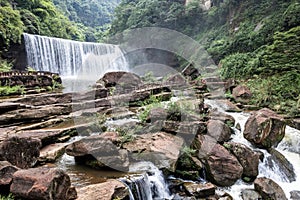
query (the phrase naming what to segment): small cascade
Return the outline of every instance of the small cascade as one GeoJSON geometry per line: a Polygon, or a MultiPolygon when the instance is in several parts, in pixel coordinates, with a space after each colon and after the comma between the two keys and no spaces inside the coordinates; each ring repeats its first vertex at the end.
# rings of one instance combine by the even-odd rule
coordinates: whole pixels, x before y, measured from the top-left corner
{"type": "MultiPolygon", "coordinates": [[[[290,165],[296,175],[295,180],[291,182],[279,164],[277,163],[269,152],[265,150],[256,148],[248,141],[243,137],[244,126],[250,115],[249,113],[226,112],[217,100],[205,100],[205,103],[217,109],[221,112],[223,112],[235,118],[236,122],[240,124],[242,129],[241,131],[234,128],[235,134],[232,135],[232,139],[231,141],[244,144],[251,148],[255,150],[261,151],[264,155],[264,161],[259,163],[259,173],[258,177],[265,177],[269,178],[273,180],[281,186],[285,193],[287,198],[291,197],[290,196],[290,191],[295,190],[299,190],[300,180],[299,173],[300,175],[300,152],[299,148],[300,140],[300,131],[293,128],[287,126],[285,136],[284,138],[275,150],[282,154],[290,165]]],[[[233,186],[226,190],[234,199],[242,199],[240,195],[242,190],[247,189],[254,189],[254,184],[248,184],[242,181],[243,180],[238,180],[233,186]]]]}
{"type": "Polygon", "coordinates": [[[67,77],[72,77],[76,79],[93,81],[97,80],[108,71],[128,71],[128,67],[126,59],[122,51],[119,46],[110,44],[82,42],[43,36],[23,33],[27,56],[28,66],[40,71],[48,71],[60,74],[63,79],[67,77]]]}
{"type": "Polygon", "coordinates": [[[172,197],[169,190],[164,178],[163,174],[156,166],[149,162],[142,162],[135,164],[130,167],[130,172],[133,173],[143,173],[139,175],[131,175],[121,179],[120,180],[129,187],[131,195],[131,200],[154,200],[167,199],[171,199],[172,197]]]}

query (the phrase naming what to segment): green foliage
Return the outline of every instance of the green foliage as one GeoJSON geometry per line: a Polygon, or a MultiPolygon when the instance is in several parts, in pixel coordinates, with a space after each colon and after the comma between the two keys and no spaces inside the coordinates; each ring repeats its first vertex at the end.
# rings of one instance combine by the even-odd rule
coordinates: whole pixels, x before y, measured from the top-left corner
{"type": "Polygon", "coordinates": [[[9,62],[5,60],[0,59],[0,72],[7,72],[11,70],[12,68],[12,63],[9,62]]]}
{"type": "Polygon", "coordinates": [[[15,10],[9,5],[1,7],[0,8],[0,42],[1,46],[3,46],[8,47],[11,42],[17,43],[20,42],[22,31],[23,33],[24,26],[21,20],[20,14],[19,11],[15,10]]]}
{"type": "MultiPolygon", "coordinates": [[[[186,7],[183,0],[166,1],[154,0],[123,0],[120,5],[116,8],[115,12],[115,16],[110,33],[113,34],[119,33],[129,29],[139,28],[144,27],[155,26],[175,29],[176,30],[184,30],[187,32],[192,32],[195,27],[194,25],[201,23],[202,9],[194,4],[186,7]]],[[[198,25],[196,29],[198,31],[198,25]]]]}
{"type": "Polygon", "coordinates": [[[300,25],[285,32],[277,32],[274,36],[274,41],[272,45],[267,46],[263,55],[262,56],[262,61],[266,68],[262,73],[273,73],[285,71],[298,70],[300,73],[300,50],[299,52],[300,46],[300,25]]]}
{"type": "Polygon", "coordinates": [[[9,196],[4,196],[0,195],[0,200],[14,200],[14,198],[12,194],[7,195],[9,196]]]}
{"type": "Polygon", "coordinates": [[[86,0],[67,0],[69,1],[54,0],[54,4],[72,21],[76,23],[80,28],[82,32],[84,40],[90,42],[103,41],[106,37],[108,30],[110,27],[109,23],[110,23],[113,17],[112,14],[115,8],[121,0],[96,0],[92,1],[86,0]]]}
{"type": "Polygon", "coordinates": [[[149,71],[151,72],[147,72],[142,78],[143,82],[146,83],[154,83],[158,80],[153,76],[153,72],[149,71]]]}
{"type": "Polygon", "coordinates": [[[0,96],[6,96],[11,95],[24,94],[24,92],[25,92],[23,87],[21,86],[0,86],[0,96]]]}
{"type": "Polygon", "coordinates": [[[136,137],[136,133],[138,133],[142,127],[138,126],[137,127],[133,129],[131,128],[117,128],[117,130],[116,130],[118,133],[120,137],[120,141],[121,145],[122,145],[129,142],[134,141],[134,140],[136,137]]]}
{"type": "Polygon", "coordinates": [[[298,102],[300,102],[300,97],[299,93],[300,89],[300,73],[295,70],[286,72],[279,74],[279,73],[272,76],[258,77],[248,80],[246,84],[251,88],[253,95],[252,103],[259,106],[265,106],[269,107],[278,111],[284,111],[289,112],[293,115],[300,113],[300,107],[298,102]]]}

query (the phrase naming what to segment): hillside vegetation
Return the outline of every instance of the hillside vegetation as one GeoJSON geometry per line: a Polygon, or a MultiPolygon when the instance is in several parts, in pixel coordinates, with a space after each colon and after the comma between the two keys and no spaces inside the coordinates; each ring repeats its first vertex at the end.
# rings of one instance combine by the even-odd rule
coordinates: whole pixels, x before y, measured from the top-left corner
{"type": "Polygon", "coordinates": [[[194,1],[185,6],[184,1],[178,0],[171,1],[147,0],[123,0],[117,9],[110,33],[114,34],[125,31],[127,29],[150,26],[156,26],[168,28],[182,32],[192,37],[202,43],[215,61],[220,67],[220,72],[223,78],[233,78],[250,87],[254,96],[252,103],[261,106],[266,106],[276,110],[286,112],[293,116],[299,115],[300,101],[300,50],[300,6],[299,1],[295,0],[217,0],[213,1],[213,6],[208,10],[204,9],[199,0],[194,1]]]}
{"type": "Polygon", "coordinates": [[[65,1],[59,0],[53,0],[54,4],[72,21],[77,23],[76,24],[84,30],[85,34],[85,40],[93,42],[97,41],[101,41],[105,34],[105,32],[110,26],[110,24],[113,18],[113,14],[115,7],[119,4],[120,0],[63,0],[65,1]]]}

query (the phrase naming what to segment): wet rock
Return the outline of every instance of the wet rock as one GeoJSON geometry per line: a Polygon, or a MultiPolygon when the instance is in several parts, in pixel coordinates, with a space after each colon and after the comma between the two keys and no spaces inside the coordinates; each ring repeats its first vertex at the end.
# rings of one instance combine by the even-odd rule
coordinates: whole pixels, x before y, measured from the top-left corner
{"type": "Polygon", "coordinates": [[[68,196],[71,184],[69,176],[63,171],[59,169],[51,168],[31,168],[33,169],[21,170],[15,172],[13,176],[13,180],[12,184],[10,188],[10,192],[17,198],[37,200],[37,199],[44,200],[53,200],[55,199],[68,200],[70,196],[68,196]]]}
{"type": "Polygon", "coordinates": [[[205,183],[203,184],[199,183],[199,184],[187,182],[183,184],[183,185],[188,195],[193,196],[197,198],[203,198],[208,196],[213,195],[215,194],[216,186],[211,183],[205,183]]]}
{"type": "Polygon", "coordinates": [[[217,143],[215,139],[214,139],[209,136],[204,136],[198,135],[195,142],[195,148],[199,150],[198,157],[204,161],[207,170],[208,180],[218,185],[223,186],[230,186],[234,184],[238,179],[242,177],[243,168],[235,156],[234,156],[224,147],[217,143]]]}
{"type": "Polygon", "coordinates": [[[263,199],[282,200],[287,200],[287,199],[283,190],[277,183],[270,179],[263,177],[259,178],[257,178],[254,182],[254,186],[256,191],[263,197],[263,199]]]}
{"type": "Polygon", "coordinates": [[[208,116],[210,119],[223,121],[225,123],[231,127],[233,127],[235,123],[235,119],[231,116],[225,113],[219,112],[218,110],[214,109],[212,110],[211,110],[208,116]]]}
{"type": "Polygon", "coordinates": [[[122,150],[110,140],[100,135],[95,135],[82,139],[71,144],[66,148],[66,153],[71,156],[74,156],[77,161],[83,163],[87,164],[95,168],[111,167],[110,168],[122,171],[127,171],[129,166],[128,154],[126,150],[122,150]]]}
{"type": "Polygon", "coordinates": [[[109,72],[104,75],[98,82],[103,81],[106,88],[107,87],[116,87],[114,86],[121,87],[131,88],[140,87],[138,86],[142,85],[142,81],[140,77],[137,75],[129,72],[125,72],[119,71],[117,72],[109,72]]]}
{"type": "Polygon", "coordinates": [[[182,138],[167,133],[161,132],[156,133],[150,133],[138,136],[135,140],[124,144],[123,147],[131,153],[133,158],[139,160],[144,160],[153,162],[159,169],[164,168],[170,171],[174,172],[176,168],[176,162],[179,157],[182,146],[184,142],[182,138]]]}
{"type": "Polygon", "coordinates": [[[207,134],[214,138],[219,142],[221,143],[229,140],[231,136],[232,132],[230,127],[223,122],[218,120],[209,120],[207,124],[207,134]]]}
{"type": "Polygon", "coordinates": [[[116,180],[107,180],[106,182],[98,184],[91,185],[78,189],[78,200],[107,200],[118,199],[122,200],[125,199],[129,199],[129,191],[127,187],[121,182],[116,180]]]}
{"type": "Polygon", "coordinates": [[[7,139],[0,143],[0,160],[5,160],[20,168],[28,168],[33,167],[36,163],[38,159],[39,155],[39,149],[41,145],[41,141],[37,139],[30,138],[24,139],[26,138],[12,137],[7,139]]]}
{"type": "Polygon", "coordinates": [[[191,64],[189,64],[183,69],[182,74],[187,77],[190,77],[191,80],[193,80],[197,78],[197,77],[201,75],[198,69],[193,66],[193,64],[189,63],[191,64]]]}
{"type": "Polygon", "coordinates": [[[252,94],[249,88],[245,86],[240,85],[236,87],[235,87],[232,92],[232,94],[234,98],[237,102],[248,103],[252,96],[252,94]]]}
{"type": "Polygon", "coordinates": [[[237,130],[241,131],[241,127],[240,123],[237,123],[235,127],[237,130]]]}
{"type": "Polygon", "coordinates": [[[242,189],[242,193],[241,195],[243,200],[257,200],[262,199],[261,195],[257,192],[255,190],[249,189],[244,189],[243,191],[242,189]]]}
{"type": "Polygon", "coordinates": [[[67,144],[63,143],[54,143],[56,144],[52,144],[45,147],[40,150],[40,155],[38,159],[39,162],[41,163],[50,162],[54,162],[60,157],[64,154],[67,144]]]}
{"type": "Polygon", "coordinates": [[[270,148],[268,151],[271,155],[271,157],[266,158],[268,163],[272,169],[275,162],[278,167],[281,174],[287,181],[292,182],[296,180],[296,174],[295,174],[293,165],[286,159],[284,155],[283,155],[275,149],[274,148],[270,148]]]}
{"type": "Polygon", "coordinates": [[[296,190],[290,192],[290,199],[295,200],[299,200],[300,198],[300,191],[294,191],[296,190]]]}
{"type": "Polygon", "coordinates": [[[12,182],[12,178],[14,173],[19,170],[18,168],[14,166],[10,163],[6,161],[0,161],[0,189],[1,193],[9,193],[9,189],[12,182]]]}
{"type": "Polygon", "coordinates": [[[226,145],[235,156],[238,160],[241,165],[242,165],[243,169],[243,176],[247,177],[251,178],[249,179],[256,178],[258,175],[258,168],[260,155],[257,153],[251,150],[250,148],[243,144],[231,142],[227,143],[226,144],[226,145]]]}
{"type": "Polygon", "coordinates": [[[285,131],[286,125],[284,119],[271,110],[270,110],[266,108],[260,110],[253,113],[252,114],[245,124],[244,137],[250,142],[254,145],[261,148],[265,148],[276,147],[283,138],[285,135],[285,131]]]}

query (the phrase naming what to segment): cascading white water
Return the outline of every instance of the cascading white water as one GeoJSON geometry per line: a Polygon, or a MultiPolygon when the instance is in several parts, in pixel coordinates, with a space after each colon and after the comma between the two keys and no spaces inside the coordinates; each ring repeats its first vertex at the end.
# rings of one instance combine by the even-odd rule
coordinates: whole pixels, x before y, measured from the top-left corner
{"type": "Polygon", "coordinates": [[[163,174],[155,165],[150,162],[140,162],[130,166],[130,172],[133,173],[144,173],[140,175],[135,175],[129,176],[126,178],[121,179],[121,181],[125,183],[130,189],[132,194],[131,195],[131,200],[155,200],[168,199],[172,199],[172,197],[169,190],[164,178],[163,174]]]}
{"type": "MultiPolygon", "coordinates": [[[[272,156],[265,150],[260,149],[256,149],[260,151],[264,153],[264,161],[259,163],[259,173],[258,177],[265,177],[269,178],[273,180],[281,186],[285,193],[287,198],[289,199],[291,191],[295,190],[299,190],[300,180],[299,173],[300,175],[300,146],[299,148],[300,140],[300,131],[293,128],[287,126],[285,136],[281,142],[276,149],[278,151],[292,164],[295,174],[296,174],[295,181],[289,182],[285,174],[281,170],[277,162],[276,164],[273,160],[267,159],[272,156]],[[273,162],[272,163],[271,167],[269,162],[273,162]]],[[[244,126],[250,114],[246,113],[226,112],[224,110],[220,104],[217,100],[206,100],[205,103],[208,104],[214,108],[216,108],[220,111],[230,115],[234,117],[237,123],[241,124],[242,130],[240,131],[234,128],[235,133],[232,137],[232,141],[244,144],[248,146],[253,149],[255,149],[247,140],[243,137],[244,126]]],[[[254,184],[248,184],[242,181],[243,180],[238,180],[235,184],[226,191],[235,199],[242,199],[240,195],[242,190],[247,189],[254,189],[254,184]]]]}
{"type": "Polygon", "coordinates": [[[82,42],[44,36],[28,34],[24,33],[24,38],[27,56],[28,66],[40,71],[49,71],[54,73],[58,73],[62,76],[63,80],[71,77],[78,80],[86,80],[90,83],[94,82],[103,76],[103,74],[109,71],[128,71],[128,65],[124,54],[118,45],[109,44],[82,42]]]}

